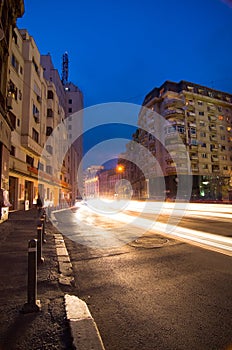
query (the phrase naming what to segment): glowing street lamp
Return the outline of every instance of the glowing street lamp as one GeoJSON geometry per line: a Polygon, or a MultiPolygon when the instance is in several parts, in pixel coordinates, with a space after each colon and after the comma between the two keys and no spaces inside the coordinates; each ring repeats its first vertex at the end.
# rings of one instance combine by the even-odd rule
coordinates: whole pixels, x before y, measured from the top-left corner
{"type": "Polygon", "coordinates": [[[124,171],[124,166],[119,164],[116,166],[116,172],[119,173],[123,173],[124,171]]]}

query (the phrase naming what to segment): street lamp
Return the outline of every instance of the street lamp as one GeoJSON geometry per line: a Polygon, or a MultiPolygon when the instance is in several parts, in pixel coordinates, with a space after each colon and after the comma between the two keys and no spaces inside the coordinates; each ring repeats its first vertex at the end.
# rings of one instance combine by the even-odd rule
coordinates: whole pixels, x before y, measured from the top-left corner
{"type": "Polygon", "coordinates": [[[119,164],[116,166],[116,172],[119,173],[123,173],[125,168],[124,167],[123,165],[119,164]]]}

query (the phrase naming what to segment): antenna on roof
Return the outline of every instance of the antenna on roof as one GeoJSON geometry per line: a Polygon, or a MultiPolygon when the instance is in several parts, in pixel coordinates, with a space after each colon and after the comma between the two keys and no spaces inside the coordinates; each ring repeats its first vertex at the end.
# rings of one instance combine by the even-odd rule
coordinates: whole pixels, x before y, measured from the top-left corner
{"type": "Polygon", "coordinates": [[[69,53],[65,52],[62,57],[62,84],[65,86],[68,82],[68,65],[69,61],[68,58],[68,54],[69,53]]]}

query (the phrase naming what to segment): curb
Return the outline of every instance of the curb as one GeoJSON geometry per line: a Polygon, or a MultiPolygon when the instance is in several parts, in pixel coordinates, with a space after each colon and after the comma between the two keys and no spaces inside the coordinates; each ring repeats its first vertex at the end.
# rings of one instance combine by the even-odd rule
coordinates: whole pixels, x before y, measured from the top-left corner
{"type": "Polygon", "coordinates": [[[81,350],[105,350],[101,337],[96,324],[90,313],[86,303],[77,297],[66,294],[65,297],[65,303],[67,318],[69,321],[71,332],[73,338],[73,342],[76,349],[81,350]]]}
{"type": "Polygon", "coordinates": [[[72,266],[66,246],[62,235],[60,234],[54,234],[55,243],[57,256],[58,257],[59,273],[59,283],[63,285],[66,285],[71,286],[74,282],[73,271],[72,266]]]}
{"type": "MultiPolygon", "coordinates": [[[[87,304],[76,296],[66,294],[64,297],[65,301],[65,308],[66,316],[69,322],[70,329],[73,340],[73,344],[75,349],[82,350],[105,350],[101,337],[96,324],[88,309],[87,304]]],[[[72,265],[69,256],[62,234],[54,234],[55,243],[57,256],[58,260],[59,270],[59,284],[70,286],[74,285],[74,281],[72,265]]]]}

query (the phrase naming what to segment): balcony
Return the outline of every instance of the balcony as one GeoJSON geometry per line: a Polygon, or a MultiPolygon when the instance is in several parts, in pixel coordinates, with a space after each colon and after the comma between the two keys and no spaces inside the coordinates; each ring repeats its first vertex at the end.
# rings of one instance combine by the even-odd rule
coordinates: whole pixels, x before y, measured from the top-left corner
{"type": "Polygon", "coordinates": [[[190,154],[190,160],[197,160],[198,162],[198,158],[199,159],[197,154],[190,154]]]}
{"type": "Polygon", "coordinates": [[[209,128],[210,131],[216,131],[217,130],[215,125],[210,125],[209,128]]]}
{"type": "Polygon", "coordinates": [[[42,146],[35,141],[28,135],[23,135],[22,134],[21,139],[22,146],[26,148],[30,151],[37,155],[41,155],[43,149],[42,146]]]}
{"type": "Polygon", "coordinates": [[[195,127],[196,129],[196,123],[190,122],[189,125],[191,127],[195,127]]]}
{"type": "Polygon", "coordinates": [[[184,101],[181,99],[177,97],[173,97],[169,98],[165,98],[163,102],[164,108],[173,107],[183,107],[184,105],[184,101]]]}
{"type": "Polygon", "coordinates": [[[168,175],[176,174],[177,170],[176,172],[176,167],[174,166],[167,166],[166,169],[165,169],[168,175]]]}
{"type": "Polygon", "coordinates": [[[214,156],[214,154],[211,158],[212,162],[218,162],[219,160],[218,156],[214,156]]]}
{"type": "Polygon", "coordinates": [[[184,111],[182,109],[178,108],[176,109],[168,109],[163,112],[163,116],[167,118],[168,119],[170,117],[176,116],[178,118],[183,118],[184,116],[184,111]]]}
{"type": "Polygon", "coordinates": [[[195,112],[187,111],[187,116],[190,117],[194,117],[195,119],[196,115],[195,112]]]}

